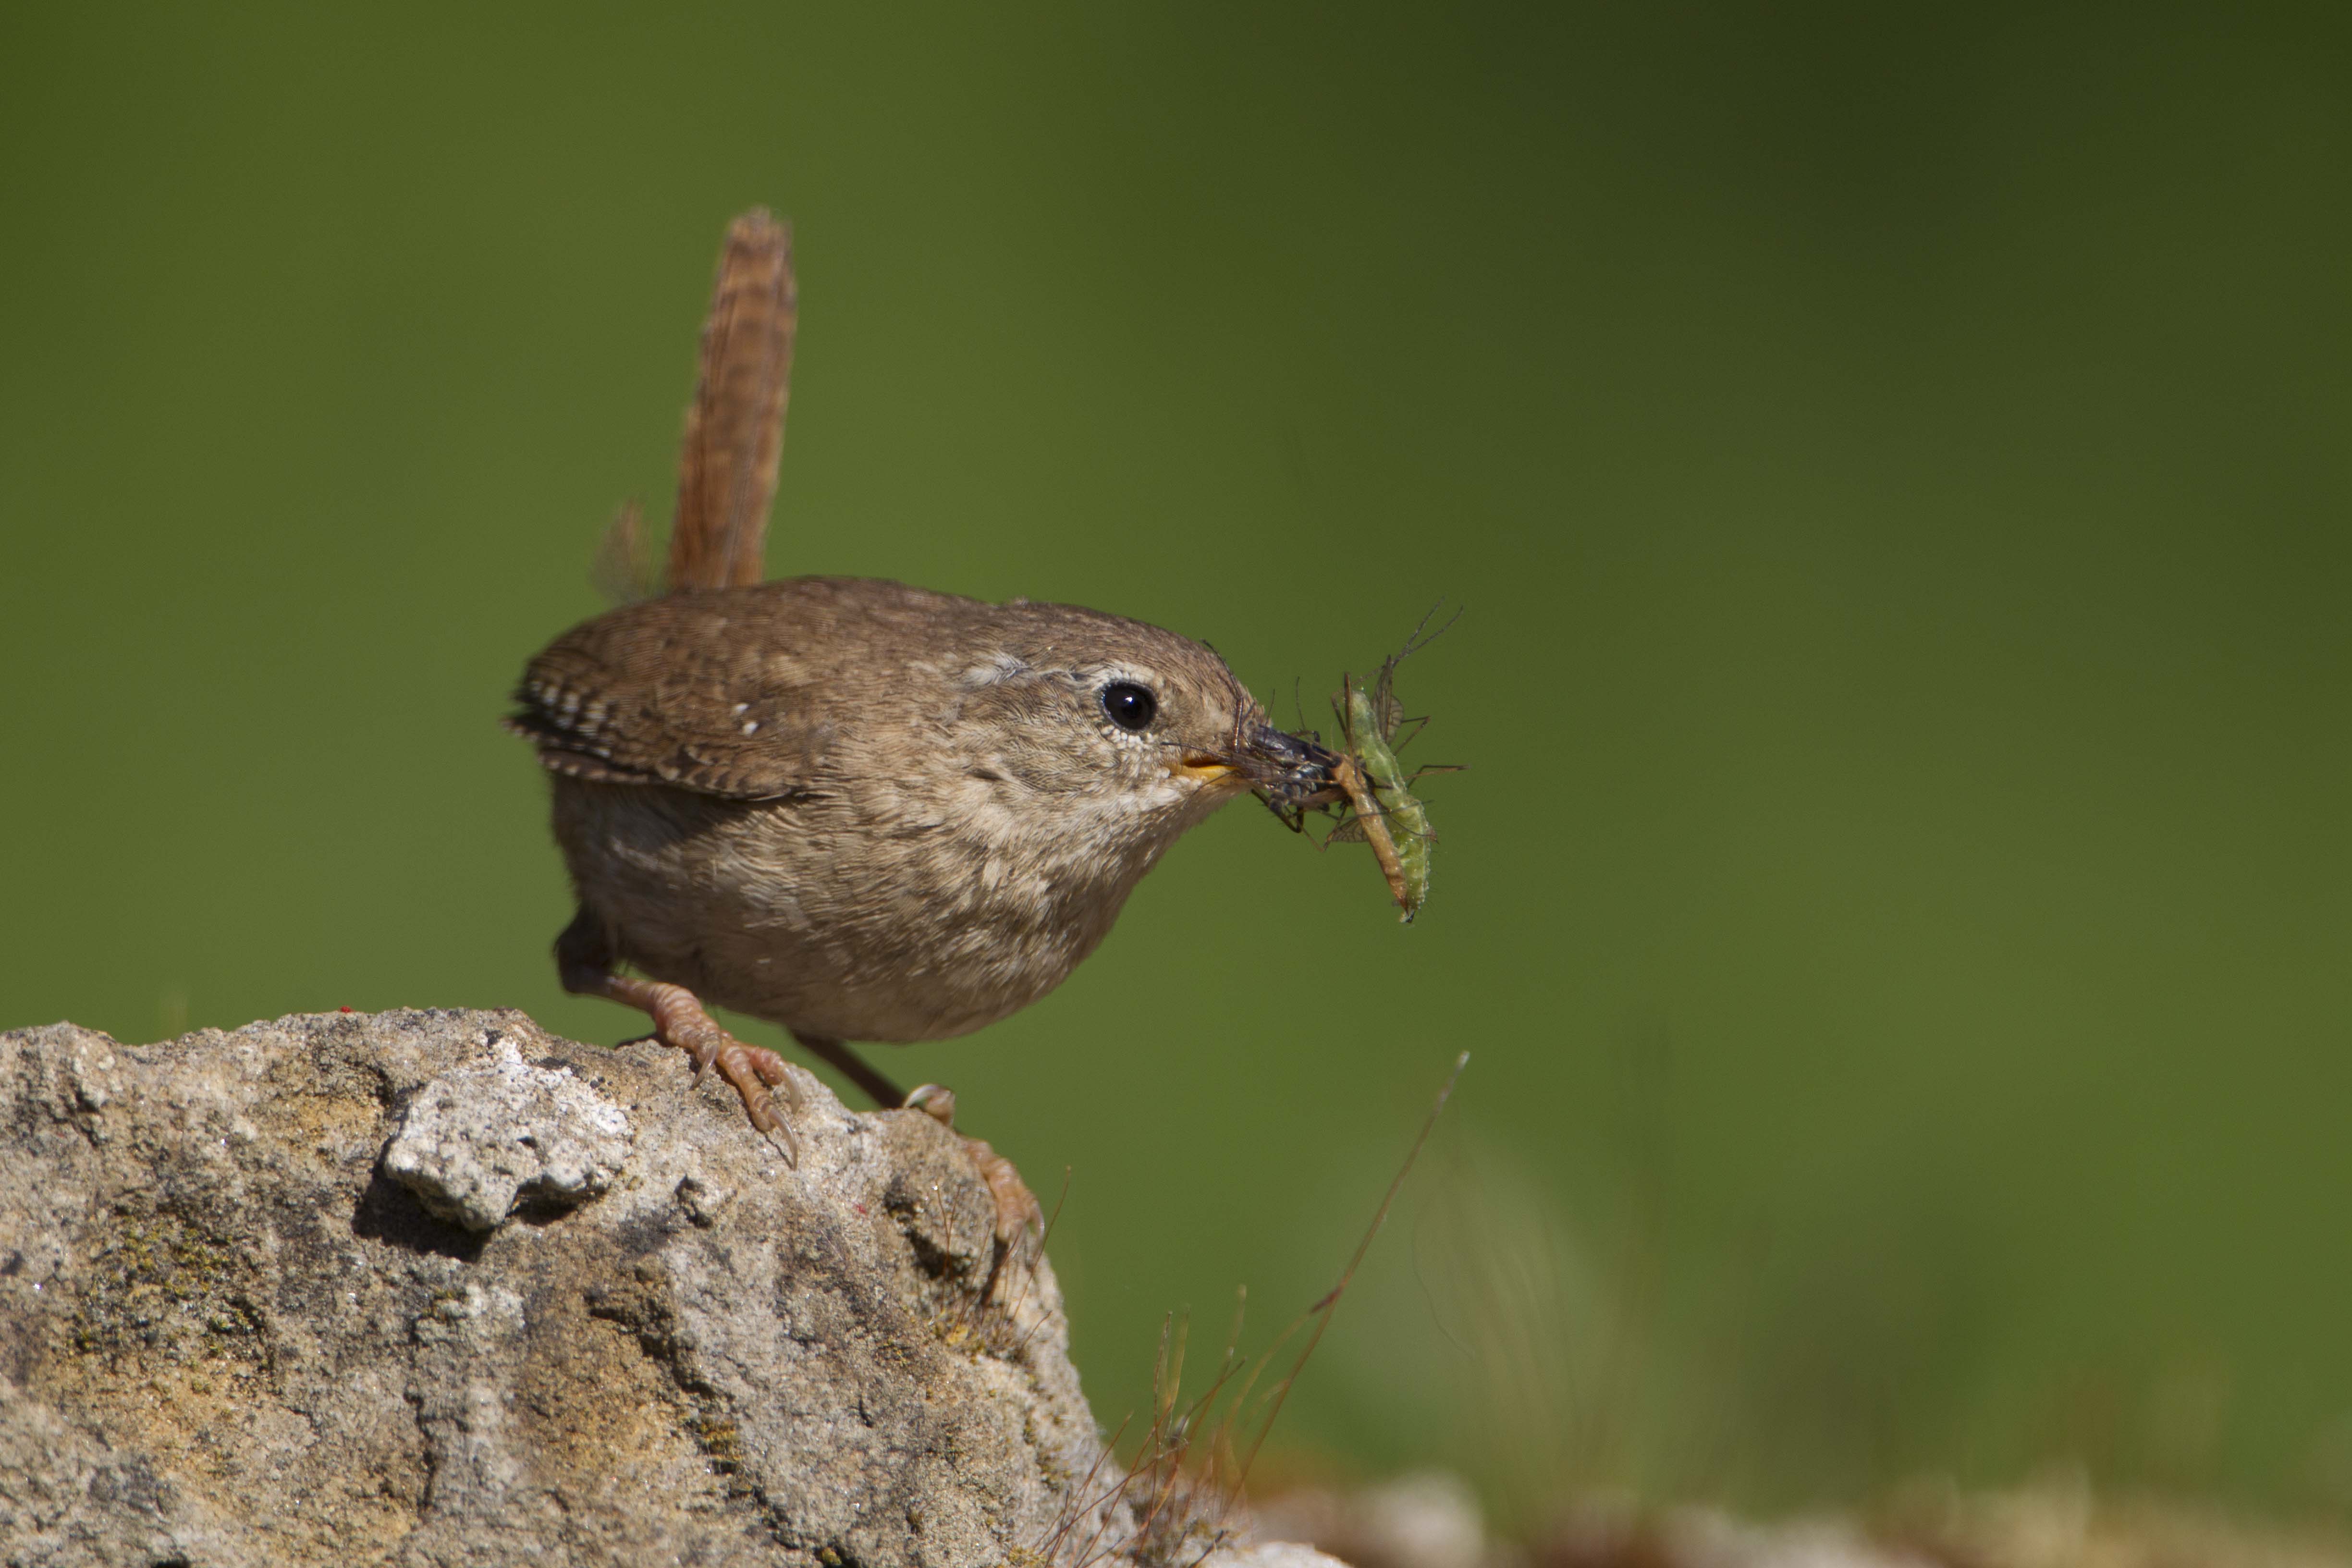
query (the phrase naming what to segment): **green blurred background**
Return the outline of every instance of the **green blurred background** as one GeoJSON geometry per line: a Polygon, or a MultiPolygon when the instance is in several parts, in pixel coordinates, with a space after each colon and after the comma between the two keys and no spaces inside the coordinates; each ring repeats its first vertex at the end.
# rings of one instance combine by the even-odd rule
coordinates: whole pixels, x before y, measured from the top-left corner
{"type": "Polygon", "coordinates": [[[1330,1284],[1454,1050],[1475,1052],[1455,1106],[1278,1434],[1297,1464],[1454,1464],[1521,1516],[1583,1485],[1769,1504],[1859,1496],[1926,1471],[1996,1483],[2051,1464],[2294,1510],[2352,1506],[2347,634],[2352,31],[2341,8],[1898,6],[475,8],[385,13],[12,6],[0,23],[0,1025],[72,1018],[131,1039],[334,1005],[512,1005],[590,1041],[637,1032],[617,1008],[560,994],[547,950],[569,907],[530,755],[494,725],[523,658],[598,605],[584,568],[619,500],[666,517],[696,331],[725,220],[758,202],[795,219],[804,310],[771,566],[1097,605],[1208,637],[1282,710],[1393,648],[1441,593],[1470,613],[1402,677],[1408,704],[1438,716],[1419,754],[1475,766],[1430,789],[1444,837],[1427,914],[1400,931],[1363,850],[1317,852],[1252,807],[1226,813],[1150,879],[1106,948],[1055,996],[979,1038],[885,1056],[900,1077],[940,1079],[1051,1200],[1081,1365],[1106,1421],[1144,1401],[1162,1312],[1189,1305],[1212,1347],[1246,1282],[1255,1344],[1330,1284]]]}

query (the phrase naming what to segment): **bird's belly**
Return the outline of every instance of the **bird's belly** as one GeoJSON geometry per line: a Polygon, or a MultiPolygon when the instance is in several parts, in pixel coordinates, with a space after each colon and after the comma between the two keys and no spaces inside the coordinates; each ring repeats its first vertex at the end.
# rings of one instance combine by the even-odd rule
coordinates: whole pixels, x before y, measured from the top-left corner
{"type": "Polygon", "coordinates": [[[929,955],[786,931],[761,934],[747,931],[734,952],[711,963],[709,952],[680,956],[680,973],[690,962],[701,984],[693,988],[707,1000],[778,1023],[803,1034],[845,1040],[898,1042],[950,1038],[977,1030],[1028,1005],[1058,984],[1075,966],[1077,956],[1024,942],[963,943],[956,952],[929,955]]]}
{"type": "Polygon", "coordinates": [[[1108,931],[1130,884],[1009,869],[1001,858],[944,834],[883,840],[830,826],[822,815],[788,806],[724,802],[676,792],[559,780],[555,826],[582,901],[603,917],[621,954],[646,973],[691,988],[703,1001],[778,1023],[803,1034],[845,1040],[910,1041],[955,1037],[1007,1016],[1056,987],[1108,931]]]}

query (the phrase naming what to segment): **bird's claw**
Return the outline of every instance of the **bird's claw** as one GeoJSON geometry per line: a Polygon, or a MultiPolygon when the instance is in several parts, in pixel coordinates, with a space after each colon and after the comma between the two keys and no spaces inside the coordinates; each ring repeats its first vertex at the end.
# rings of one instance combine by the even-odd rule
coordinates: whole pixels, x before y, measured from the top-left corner
{"type": "Polygon", "coordinates": [[[777,1149],[789,1167],[797,1168],[797,1145],[788,1124],[771,1116],[769,1125],[760,1129],[769,1142],[777,1149]]]}
{"type": "Polygon", "coordinates": [[[995,1236],[1009,1256],[1025,1256],[1029,1249],[1042,1243],[1045,1222],[1042,1205],[1010,1160],[997,1153],[986,1141],[966,1137],[965,1143],[990,1191],[996,1212],[995,1236]]]}
{"type": "Polygon", "coordinates": [[[788,1108],[797,1111],[801,1099],[787,1065],[777,1053],[743,1044],[705,1016],[678,1021],[677,1026],[656,1033],[667,1043],[684,1051],[694,1065],[692,1082],[698,1089],[713,1067],[739,1094],[752,1127],[778,1149],[789,1165],[797,1165],[797,1142],[786,1120],[775,1108],[770,1087],[782,1088],[788,1108]]]}
{"type": "Polygon", "coordinates": [[[723,1043],[711,1052],[710,1061],[740,1096],[753,1127],[778,1147],[789,1164],[797,1166],[797,1144],[785,1116],[778,1112],[770,1088],[782,1088],[787,1107],[793,1111],[800,1108],[800,1096],[790,1074],[791,1068],[777,1053],[748,1046],[722,1035],[723,1043]]]}

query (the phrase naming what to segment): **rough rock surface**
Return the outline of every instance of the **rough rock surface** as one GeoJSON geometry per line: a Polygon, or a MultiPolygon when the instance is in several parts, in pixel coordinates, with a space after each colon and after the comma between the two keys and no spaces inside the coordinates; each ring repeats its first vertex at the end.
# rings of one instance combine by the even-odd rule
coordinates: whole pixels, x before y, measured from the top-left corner
{"type": "MultiPolygon", "coordinates": [[[[300,1016],[138,1047],[66,1025],[0,1035],[0,1563],[112,1564],[992,1563],[1127,1560],[1133,1531],[1072,1367],[1051,1268],[997,1264],[991,1197],[959,1139],[921,1112],[854,1114],[805,1078],[796,1169],[753,1132],[716,1078],[693,1092],[675,1053],[567,1043],[511,1011],[300,1016]]],[[[1177,1560],[1190,1564],[1210,1542],[1196,1533],[1177,1560]]]]}

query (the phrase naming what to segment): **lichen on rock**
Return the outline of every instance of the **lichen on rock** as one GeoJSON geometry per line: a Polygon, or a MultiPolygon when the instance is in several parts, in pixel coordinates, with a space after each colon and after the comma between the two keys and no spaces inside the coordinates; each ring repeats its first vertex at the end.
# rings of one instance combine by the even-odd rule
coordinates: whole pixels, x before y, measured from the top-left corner
{"type": "Polygon", "coordinates": [[[580,1080],[568,1065],[551,1068],[524,1062],[509,1031],[490,1028],[484,1039],[495,1055],[486,1065],[461,1068],[427,1082],[410,1100],[381,1164],[384,1173],[411,1192],[430,1214],[479,1233],[495,1229],[522,1205],[543,1213],[571,1209],[603,1194],[620,1172],[635,1138],[625,1111],[580,1080]]]}

